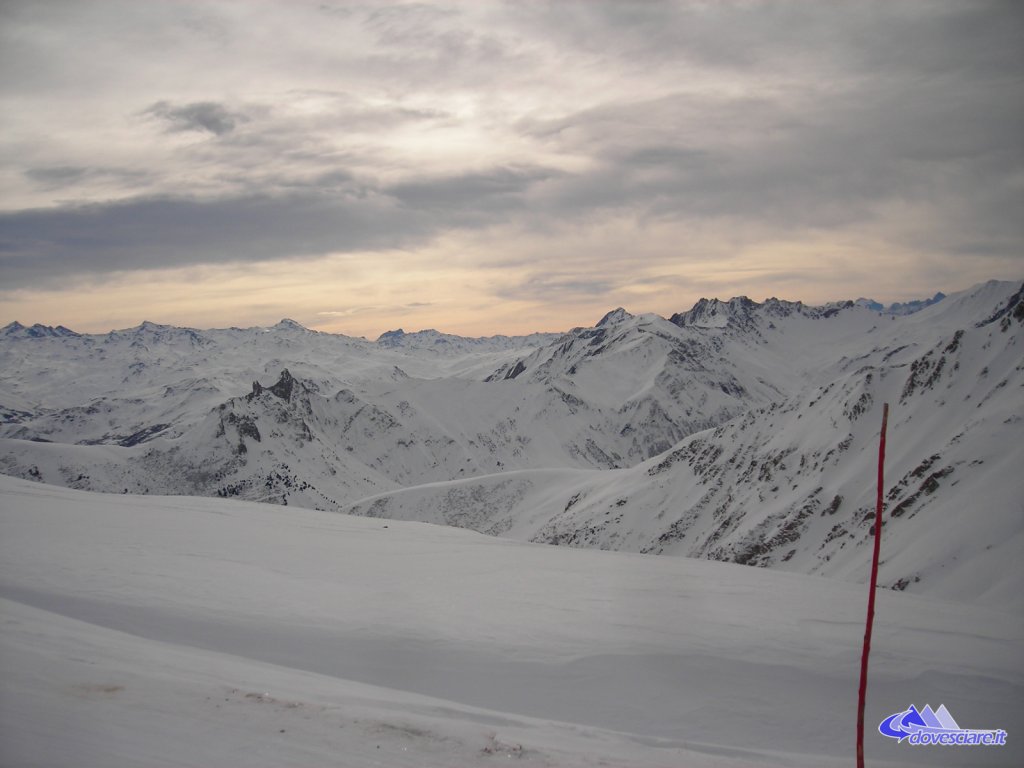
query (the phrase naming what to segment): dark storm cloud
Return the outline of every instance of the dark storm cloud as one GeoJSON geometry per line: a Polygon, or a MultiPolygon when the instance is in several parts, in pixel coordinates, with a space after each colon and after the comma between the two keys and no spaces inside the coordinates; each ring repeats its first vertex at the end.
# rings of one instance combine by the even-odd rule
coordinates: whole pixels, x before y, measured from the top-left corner
{"type": "Polygon", "coordinates": [[[0,213],[0,265],[7,289],[58,282],[70,276],[204,264],[238,263],[420,245],[447,228],[484,226],[503,219],[512,200],[523,195],[533,182],[549,176],[543,169],[497,169],[470,175],[422,180],[388,190],[358,183],[344,171],[328,172],[279,195],[249,195],[200,200],[175,197],[147,197],[107,203],[0,213]]]}
{"type": "Polygon", "coordinates": [[[229,111],[224,105],[214,102],[197,102],[175,106],[166,101],[159,101],[144,110],[143,114],[160,118],[168,123],[168,130],[177,132],[182,131],[204,131],[219,136],[233,131],[238,124],[249,120],[248,116],[242,113],[229,111]]]}
{"type": "Polygon", "coordinates": [[[287,257],[399,246],[422,240],[431,230],[427,221],[411,212],[398,210],[390,201],[377,199],[348,199],[307,193],[278,198],[255,196],[210,200],[150,198],[96,205],[0,213],[0,265],[6,289],[59,282],[70,276],[86,274],[97,275],[114,271],[165,268],[208,263],[247,263],[287,257]]]}

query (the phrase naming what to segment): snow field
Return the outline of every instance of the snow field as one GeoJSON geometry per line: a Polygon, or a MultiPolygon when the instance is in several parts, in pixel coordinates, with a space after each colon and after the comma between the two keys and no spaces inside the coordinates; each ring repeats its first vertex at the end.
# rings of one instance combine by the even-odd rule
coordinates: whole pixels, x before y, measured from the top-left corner
{"type": "MultiPolygon", "coordinates": [[[[443,527],[212,499],[91,494],[0,477],[0,763],[7,765],[490,765],[497,761],[522,765],[823,766],[850,764],[865,594],[859,586],[827,579],[712,562],[549,547],[512,542],[443,527]]],[[[963,752],[894,745],[871,731],[882,718],[913,703],[945,704],[964,727],[1001,727],[1010,733],[1008,747],[969,753],[976,765],[1017,765],[1023,756],[1013,737],[1024,724],[1024,672],[1019,664],[1024,622],[1015,613],[884,591],[879,596],[868,705],[868,755],[874,764],[963,764],[963,752]]]]}

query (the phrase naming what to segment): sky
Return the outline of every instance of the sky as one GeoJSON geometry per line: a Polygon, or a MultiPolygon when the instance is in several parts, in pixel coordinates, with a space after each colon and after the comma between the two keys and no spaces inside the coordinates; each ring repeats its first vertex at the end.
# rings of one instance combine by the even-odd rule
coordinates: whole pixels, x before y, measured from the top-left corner
{"type": "Polygon", "coordinates": [[[739,2],[516,1],[416,2],[0,0],[0,322],[62,324],[84,333],[131,327],[145,320],[199,328],[268,325],[288,316],[310,328],[372,338],[387,330],[429,328],[467,335],[556,331],[593,323],[614,306],[666,315],[689,308],[699,297],[777,297],[814,303],[865,296],[889,303],[962,289],[988,279],[1022,279],[1024,269],[1024,3],[975,1],[739,2]]]}

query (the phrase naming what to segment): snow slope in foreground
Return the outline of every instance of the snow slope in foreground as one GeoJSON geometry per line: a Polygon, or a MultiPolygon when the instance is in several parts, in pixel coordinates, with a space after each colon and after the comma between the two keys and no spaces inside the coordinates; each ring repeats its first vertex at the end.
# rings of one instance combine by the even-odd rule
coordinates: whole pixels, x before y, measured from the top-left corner
{"type": "MultiPolygon", "coordinates": [[[[449,528],[213,499],[97,495],[0,477],[0,763],[7,765],[436,765],[516,765],[826,766],[852,763],[857,673],[865,598],[861,587],[832,580],[713,562],[527,545],[449,528]]],[[[867,753],[873,764],[1020,765],[1024,756],[1024,671],[1019,664],[1024,622],[1017,614],[884,591],[879,596],[867,716],[867,753]],[[963,727],[1007,729],[1007,747],[964,750],[899,746],[876,734],[880,720],[911,705],[944,704],[963,727]]]]}

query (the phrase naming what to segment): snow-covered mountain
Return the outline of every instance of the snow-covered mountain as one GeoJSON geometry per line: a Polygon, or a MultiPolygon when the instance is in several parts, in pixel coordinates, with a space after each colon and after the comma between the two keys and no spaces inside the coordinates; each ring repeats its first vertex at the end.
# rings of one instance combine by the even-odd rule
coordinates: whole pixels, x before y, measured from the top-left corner
{"type": "MultiPolygon", "coordinates": [[[[892,403],[889,428],[886,555],[881,582],[894,588],[995,603],[1020,602],[1020,569],[1006,567],[1024,554],[1024,510],[1019,473],[1024,461],[1021,433],[1024,378],[1021,342],[1024,307],[1020,290],[1006,298],[992,285],[979,293],[999,295],[992,312],[970,296],[921,317],[913,338],[902,325],[871,328],[860,348],[852,348],[784,399],[756,408],[718,427],[690,436],[665,453],[633,467],[609,472],[561,471],[498,474],[472,480],[400,490],[368,498],[351,508],[355,513],[447,523],[552,544],[685,555],[857,579],[866,573],[875,497],[874,472],[882,402],[892,403]]],[[[751,320],[746,306],[741,305],[740,323],[751,320]]],[[[727,314],[728,322],[711,327],[726,329],[738,316],[727,314]]]]}
{"type": "Polygon", "coordinates": [[[1021,505],[1023,288],[1018,284],[989,282],[902,316],[848,300],[818,307],[774,299],[703,300],[670,318],[612,310],[595,325],[556,335],[467,339],[431,331],[386,333],[376,342],[310,331],[289,319],[269,328],[195,330],[152,324],[99,336],[13,323],[0,331],[0,472],[88,490],[221,496],[449,524],[516,538],[556,544],[717,559],[855,579],[863,578],[874,493],[873,467],[882,402],[891,403],[887,499],[890,521],[883,583],[899,589],[999,602],[1020,598],[1023,576],[1007,565],[1024,554],[1024,509],[1021,505]]]}

